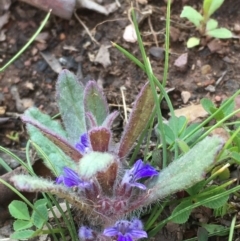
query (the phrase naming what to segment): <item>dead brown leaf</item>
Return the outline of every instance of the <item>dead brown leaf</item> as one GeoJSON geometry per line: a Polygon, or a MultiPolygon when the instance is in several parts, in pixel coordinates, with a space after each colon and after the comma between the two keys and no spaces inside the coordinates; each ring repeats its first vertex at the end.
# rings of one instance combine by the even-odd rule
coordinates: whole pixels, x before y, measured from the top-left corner
{"type": "Polygon", "coordinates": [[[175,110],[174,112],[177,117],[184,116],[186,117],[189,123],[196,122],[199,118],[203,118],[207,116],[208,114],[204,109],[201,104],[197,104],[199,105],[192,105],[179,109],[175,110]]]}

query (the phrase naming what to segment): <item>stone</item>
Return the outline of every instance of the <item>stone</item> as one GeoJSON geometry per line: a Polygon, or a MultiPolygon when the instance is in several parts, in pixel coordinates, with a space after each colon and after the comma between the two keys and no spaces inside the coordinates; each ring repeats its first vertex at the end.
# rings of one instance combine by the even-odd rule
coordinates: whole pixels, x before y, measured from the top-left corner
{"type": "Polygon", "coordinates": [[[163,61],[165,56],[165,50],[163,48],[159,47],[151,47],[149,50],[149,54],[157,60],[159,60],[163,61]]]}
{"type": "Polygon", "coordinates": [[[174,65],[179,71],[184,72],[187,70],[188,62],[188,53],[183,53],[185,54],[182,54],[175,60],[174,65]]]}

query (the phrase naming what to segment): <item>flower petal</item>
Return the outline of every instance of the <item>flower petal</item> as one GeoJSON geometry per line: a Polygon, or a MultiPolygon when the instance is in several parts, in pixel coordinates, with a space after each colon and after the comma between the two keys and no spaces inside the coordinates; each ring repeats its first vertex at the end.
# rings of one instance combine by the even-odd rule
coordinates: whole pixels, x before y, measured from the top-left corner
{"type": "Polygon", "coordinates": [[[132,229],[131,232],[129,232],[131,236],[135,239],[146,238],[148,237],[146,232],[144,230],[136,229],[132,229]]]}
{"type": "Polygon", "coordinates": [[[82,154],[85,154],[88,150],[90,145],[88,135],[89,134],[85,133],[81,135],[79,141],[80,142],[77,142],[75,146],[78,151],[82,154]]]}
{"type": "Polygon", "coordinates": [[[143,225],[141,221],[142,220],[140,220],[136,218],[135,218],[131,221],[131,224],[130,228],[135,229],[139,229],[143,230],[143,225]]]}
{"type": "Polygon", "coordinates": [[[85,240],[92,240],[94,239],[93,230],[85,226],[81,226],[83,227],[80,227],[78,234],[78,235],[82,241],[82,239],[85,240]]]}
{"type": "Polygon", "coordinates": [[[155,168],[148,164],[145,164],[144,167],[143,167],[136,172],[135,174],[136,180],[147,177],[151,177],[155,175],[156,175],[160,174],[155,170],[155,168]]]}
{"type": "Polygon", "coordinates": [[[119,232],[116,227],[111,227],[104,229],[103,234],[103,235],[111,237],[111,236],[115,236],[119,234],[119,232]]]}

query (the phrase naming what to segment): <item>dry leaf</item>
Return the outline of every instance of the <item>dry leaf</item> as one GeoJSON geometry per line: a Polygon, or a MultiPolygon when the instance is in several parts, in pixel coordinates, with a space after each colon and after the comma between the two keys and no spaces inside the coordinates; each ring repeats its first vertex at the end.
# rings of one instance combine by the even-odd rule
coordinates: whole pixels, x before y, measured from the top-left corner
{"type": "Polygon", "coordinates": [[[6,108],[6,106],[0,106],[0,115],[1,115],[5,114],[6,108]]]}
{"type": "Polygon", "coordinates": [[[137,0],[137,2],[144,5],[148,3],[148,0],[137,0]]]}
{"type": "Polygon", "coordinates": [[[54,55],[49,52],[45,51],[46,52],[41,52],[41,55],[51,68],[54,72],[59,73],[60,73],[60,72],[62,69],[62,67],[59,62],[54,55]]]}
{"type": "Polygon", "coordinates": [[[6,12],[4,15],[0,16],[0,29],[7,23],[8,23],[9,18],[10,16],[10,12],[6,12]]]}
{"type": "Polygon", "coordinates": [[[186,117],[189,123],[193,122],[199,119],[199,118],[203,118],[207,116],[208,114],[204,109],[201,104],[197,104],[199,105],[192,105],[179,109],[175,110],[174,112],[177,117],[184,116],[186,117]]]}
{"type": "Polygon", "coordinates": [[[110,65],[111,65],[110,55],[107,47],[103,45],[101,45],[101,46],[94,61],[103,65],[104,67],[105,68],[110,65]]]}

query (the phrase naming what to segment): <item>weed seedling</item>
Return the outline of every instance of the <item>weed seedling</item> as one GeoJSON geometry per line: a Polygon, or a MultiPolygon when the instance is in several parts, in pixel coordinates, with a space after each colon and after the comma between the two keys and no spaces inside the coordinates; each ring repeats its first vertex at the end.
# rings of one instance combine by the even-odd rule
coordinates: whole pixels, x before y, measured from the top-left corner
{"type": "MultiPolygon", "coordinates": [[[[224,39],[228,39],[233,37],[231,36],[233,36],[231,31],[225,28],[218,28],[218,22],[214,19],[210,18],[213,13],[223,4],[224,0],[204,0],[203,3],[202,10],[203,14],[201,14],[196,10],[190,6],[184,6],[184,7],[180,16],[182,18],[186,18],[195,25],[199,32],[201,36],[207,36],[215,38],[224,39]]],[[[196,37],[192,37],[188,39],[187,43],[187,47],[190,48],[194,47],[200,44],[200,38],[196,37]]]]}

